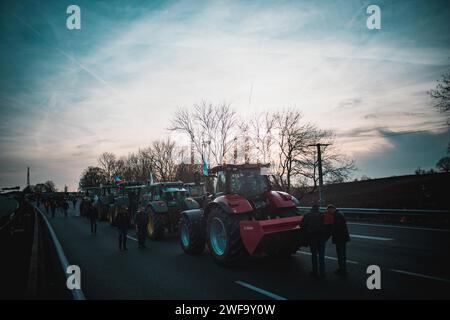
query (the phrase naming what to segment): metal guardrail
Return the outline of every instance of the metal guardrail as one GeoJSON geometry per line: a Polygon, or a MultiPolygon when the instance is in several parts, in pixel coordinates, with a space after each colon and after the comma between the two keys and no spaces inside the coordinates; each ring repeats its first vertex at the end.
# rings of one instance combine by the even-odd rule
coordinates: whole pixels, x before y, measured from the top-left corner
{"type": "MultiPolygon", "coordinates": [[[[405,209],[389,209],[367,208],[338,208],[340,212],[344,213],[366,215],[382,215],[405,216],[418,216],[422,217],[433,216],[437,216],[450,215],[450,210],[427,210],[405,209]]],[[[302,211],[306,210],[309,211],[312,207],[297,207],[302,211]]],[[[320,207],[320,211],[325,211],[327,207],[320,207]]]]}
{"type": "MultiPolygon", "coordinates": [[[[34,208],[43,220],[49,232],[51,239],[56,251],[61,267],[67,281],[69,276],[66,272],[69,265],[69,263],[66,257],[63,249],[61,244],[58,239],[52,227],[45,214],[37,207],[33,205],[34,208]]],[[[82,290],[80,289],[74,289],[70,290],[74,300],[84,300],[86,299],[82,290]]]]}
{"type": "Polygon", "coordinates": [[[4,224],[0,226],[0,232],[7,228],[8,227],[12,224],[14,219],[16,215],[16,213],[20,206],[19,201],[15,200],[16,202],[16,207],[13,212],[9,215],[9,217],[8,221],[4,224]]]}

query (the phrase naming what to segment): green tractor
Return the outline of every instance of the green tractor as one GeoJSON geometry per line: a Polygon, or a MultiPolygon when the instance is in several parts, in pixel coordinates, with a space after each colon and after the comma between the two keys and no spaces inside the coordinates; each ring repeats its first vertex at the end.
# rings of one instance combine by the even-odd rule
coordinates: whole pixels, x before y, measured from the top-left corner
{"type": "Polygon", "coordinates": [[[115,224],[116,216],[120,210],[127,210],[130,217],[130,223],[132,223],[136,212],[138,208],[138,204],[140,196],[143,192],[147,186],[139,182],[129,182],[121,185],[117,188],[113,197],[113,201],[107,214],[107,219],[110,224],[113,225],[115,224]]]}
{"type": "Polygon", "coordinates": [[[200,207],[198,202],[188,195],[187,191],[184,187],[182,182],[162,182],[152,184],[146,187],[144,192],[142,192],[140,203],[140,209],[146,212],[148,218],[147,231],[148,237],[153,240],[158,240],[163,239],[166,232],[173,232],[177,230],[179,225],[180,213],[186,210],[197,209],[200,207]]]}
{"type": "Polygon", "coordinates": [[[109,221],[110,217],[111,208],[114,206],[114,198],[118,191],[118,187],[113,185],[107,185],[105,186],[101,186],[100,189],[100,195],[98,200],[97,207],[99,215],[99,219],[103,221],[109,221]]]}
{"type": "Polygon", "coordinates": [[[204,183],[197,183],[191,182],[193,183],[186,183],[183,185],[187,192],[187,195],[194,199],[194,200],[198,202],[201,207],[204,201],[208,194],[206,190],[206,187],[204,183]]]}

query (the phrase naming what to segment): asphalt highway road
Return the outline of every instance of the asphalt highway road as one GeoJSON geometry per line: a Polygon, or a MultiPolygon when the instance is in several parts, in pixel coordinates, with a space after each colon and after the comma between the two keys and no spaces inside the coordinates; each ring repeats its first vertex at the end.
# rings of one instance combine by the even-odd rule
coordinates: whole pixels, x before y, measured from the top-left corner
{"type": "Polygon", "coordinates": [[[348,246],[348,276],[343,279],[332,274],[337,266],[335,250],[330,242],[326,249],[326,279],[313,279],[309,277],[311,266],[309,250],[304,247],[291,258],[278,260],[268,257],[254,257],[238,268],[227,268],[216,265],[206,250],[202,256],[188,256],[182,251],[176,234],[170,235],[163,241],[156,242],[147,240],[147,249],[138,249],[134,229],[129,232],[128,251],[118,251],[118,231],[106,222],[98,222],[97,235],[91,235],[89,221],[79,216],[78,211],[71,208],[67,219],[61,214],[50,220],[70,263],[81,267],[81,286],[87,299],[314,299],[450,299],[450,231],[425,228],[359,223],[348,223],[352,239],[348,246]],[[369,265],[378,265],[381,269],[381,290],[369,290],[365,283],[369,276],[366,271],[369,265]]]}

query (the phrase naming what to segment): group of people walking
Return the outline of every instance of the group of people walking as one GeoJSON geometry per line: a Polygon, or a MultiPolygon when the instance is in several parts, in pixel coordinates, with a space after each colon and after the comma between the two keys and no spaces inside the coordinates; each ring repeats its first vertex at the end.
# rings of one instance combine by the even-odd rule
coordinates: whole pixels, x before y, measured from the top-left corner
{"type": "Polygon", "coordinates": [[[320,212],[318,205],[313,205],[311,212],[306,215],[302,223],[304,230],[305,242],[309,244],[312,261],[312,269],[311,276],[315,278],[319,277],[326,278],[325,265],[325,250],[326,242],[331,238],[332,242],[335,246],[338,263],[338,268],[334,273],[340,276],[344,276],[347,274],[346,261],[346,245],[350,238],[345,218],[334,205],[329,204],[324,213],[320,212]]]}
{"type": "MultiPolygon", "coordinates": [[[[131,224],[131,216],[128,209],[124,206],[119,206],[119,209],[113,223],[118,229],[118,245],[120,251],[128,251],[127,247],[128,229],[131,224]]],[[[84,201],[80,206],[80,213],[83,209],[85,216],[89,219],[91,234],[97,234],[97,221],[99,217],[98,209],[93,199],[89,199],[88,201],[84,201]]],[[[146,237],[147,215],[140,211],[138,211],[134,217],[134,223],[136,228],[138,239],[138,248],[146,248],[145,243],[146,237]]]]}
{"type": "MultiPolygon", "coordinates": [[[[45,199],[43,202],[44,207],[47,215],[51,214],[52,218],[54,218],[57,212],[61,212],[67,219],[68,213],[69,205],[65,199],[63,198],[58,198],[56,199],[45,199]]],[[[40,206],[40,202],[36,205],[40,206]]]]}

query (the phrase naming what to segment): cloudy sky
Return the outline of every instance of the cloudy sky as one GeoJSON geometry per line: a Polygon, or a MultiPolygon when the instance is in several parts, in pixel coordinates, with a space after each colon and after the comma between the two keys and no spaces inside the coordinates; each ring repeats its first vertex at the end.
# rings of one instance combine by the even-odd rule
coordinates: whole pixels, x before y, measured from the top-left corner
{"type": "Polygon", "coordinates": [[[177,108],[203,101],[228,102],[241,114],[290,107],[302,109],[306,120],[336,131],[340,149],[354,158],[359,169],[355,176],[379,177],[412,173],[416,167],[431,168],[445,154],[450,135],[445,116],[435,110],[427,94],[441,74],[450,70],[450,5],[443,1],[298,1],[85,1],[79,0],[31,1],[11,0],[1,2],[0,48],[0,187],[26,184],[26,166],[31,166],[31,183],[53,179],[61,189],[66,183],[72,190],[76,187],[82,168],[96,163],[96,158],[102,151],[112,151],[121,156],[145,146],[153,139],[167,136],[169,119],[177,108]],[[72,3],[81,7],[81,30],[67,30],[66,25],[66,9],[72,3]],[[381,7],[381,30],[368,30],[366,9],[372,3],[381,7]]]}

